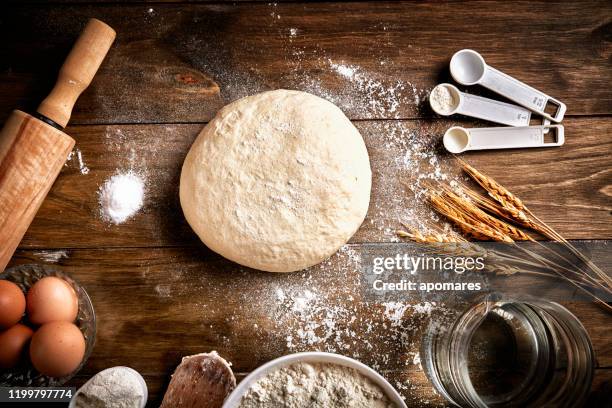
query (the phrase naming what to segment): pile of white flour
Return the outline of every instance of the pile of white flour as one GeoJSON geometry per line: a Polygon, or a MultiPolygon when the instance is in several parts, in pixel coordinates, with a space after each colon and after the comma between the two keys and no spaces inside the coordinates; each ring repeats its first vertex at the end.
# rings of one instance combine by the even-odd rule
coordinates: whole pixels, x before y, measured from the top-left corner
{"type": "Polygon", "coordinates": [[[143,389],[141,383],[132,370],[124,367],[116,367],[97,374],[92,380],[80,389],[75,398],[75,408],[140,408],[144,398],[143,389]]]}
{"type": "Polygon", "coordinates": [[[272,372],[259,380],[251,386],[240,402],[239,408],[300,408],[304,407],[319,408],[390,408],[395,406],[379,386],[352,368],[326,363],[297,363],[272,372]]]}
{"type": "Polygon", "coordinates": [[[123,223],[137,212],[142,207],[144,199],[144,181],[140,175],[130,171],[125,173],[119,173],[114,175],[110,178],[100,187],[99,194],[99,200],[101,216],[105,220],[117,224],[123,223]]]}

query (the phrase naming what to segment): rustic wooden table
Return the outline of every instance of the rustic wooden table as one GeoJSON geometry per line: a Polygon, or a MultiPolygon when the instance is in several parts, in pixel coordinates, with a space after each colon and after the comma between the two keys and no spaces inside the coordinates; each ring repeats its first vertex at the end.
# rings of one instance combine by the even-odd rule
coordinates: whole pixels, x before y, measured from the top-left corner
{"type": "MultiPolygon", "coordinates": [[[[59,267],[81,281],[93,299],[98,321],[97,343],[91,358],[72,384],[78,386],[94,373],[113,365],[129,365],[142,372],[149,386],[151,407],[157,405],[180,356],[215,350],[232,362],[239,378],[268,360],[298,350],[327,350],[354,356],[382,372],[401,391],[409,406],[445,406],[418,364],[419,343],[430,305],[415,299],[396,306],[361,303],[356,285],[359,248],[365,243],[394,241],[400,220],[422,226],[437,224],[419,194],[423,178],[456,177],[455,165],[439,146],[442,132],[451,123],[471,123],[458,117],[448,121],[434,116],[427,105],[426,94],[437,83],[450,80],[447,67],[451,55],[460,48],[476,48],[491,64],[567,103],[566,145],[555,149],[476,153],[465,156],[475,165],[511,188],[542,218],[568,238],[578,240],[607,240],[611,238],[612,88],[612,3],[608,1],[552,2],[277,2],[128,3],[67,0],[56,2],[20,2],[4,7],[1,16],[0,119],[5,119],[14,107],[32,110],[50,88],[63,59],[88,17],[98,17],[117,30],[117,40],[93,83],[78,102],[67,132],[77,140],[76,151],[58,178],[10,264],[47,263],[59,267]],[[374,178],[369,216],[349,244],[327,262],[302,273],[279,275],[249,271],[205,249],[186,223],[178,201],[178,178],[184,156],[200,129],[226,101],[275,87],[305,90],[332,100],[341,107],[361,131],[369,149],[374,178]],[[130,169],[146,177],[146,201],[143,209],[125,224],[111,225],[101,219],[97,193],[101,184],[116,172],[130,169]],[[416,187],[404,189],[401,179],[416,187]]],[[[609,315],[588,302],[566,304],[582,319],[590,334],[599,360],[593,398],[609,398],[612,375],[612,347],[609,315]]]]}

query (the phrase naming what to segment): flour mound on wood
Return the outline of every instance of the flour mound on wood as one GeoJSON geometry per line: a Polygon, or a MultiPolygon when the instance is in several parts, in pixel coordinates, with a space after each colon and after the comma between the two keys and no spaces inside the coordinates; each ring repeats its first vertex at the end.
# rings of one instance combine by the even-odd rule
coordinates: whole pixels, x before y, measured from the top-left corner
{"type": "Polygon", "coordinates": [[[116,174],[110,178],[100,187],[99,194],[99,200],[101,216],[105,220],[117,224],[121,224],[134,215],[143,205],[145,189],[143,179],[136,173],[129,171],[130,172],[116,174]]]}
{"type": "Polygon", "coordinates": [[[378,385],[352,368],[328,363],[297,363],[272,372],[260,379],[250,387],[240,402],[239,408],[301,408],[305,407],[314,408],[388,408],[396,406],[378,385]]]}

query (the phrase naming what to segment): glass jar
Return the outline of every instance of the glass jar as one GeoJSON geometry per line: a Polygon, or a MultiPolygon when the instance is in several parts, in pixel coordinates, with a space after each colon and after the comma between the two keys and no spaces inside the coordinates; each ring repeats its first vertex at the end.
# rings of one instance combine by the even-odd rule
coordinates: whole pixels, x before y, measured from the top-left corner
{"type": "Polygon", "coordinates": [[[556,303],[537,299],[510,299],[499,294],[493,294],[463,311],[448,314],[432,321],[425,335],[422,352],[423,367],[438,392],[450,402],[460,407],[571,407],[580,406],[588,395],[594,374],[595,360],[591,342],[586,331],[578,319],[564,307],[556,303]]]}

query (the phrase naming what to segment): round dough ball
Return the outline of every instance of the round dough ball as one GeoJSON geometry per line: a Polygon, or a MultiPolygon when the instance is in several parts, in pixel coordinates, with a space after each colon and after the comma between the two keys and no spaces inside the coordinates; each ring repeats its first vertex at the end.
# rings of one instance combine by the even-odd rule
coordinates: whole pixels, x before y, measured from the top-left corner
{"type": "Polygon", "coordinates": [[[302,91],[275,90],[243,98],[224,107],[201,132],[188,153],[182,168],[180,187],[180,200],[187,221],[208,247],[227,258],[245,266],[272,272],[291,272],[317,264],[333,254],[356,232],[366,216],[371,191],[371,172],[367,150],[361,135],[339,108],[324,99],[302,91]]]}

